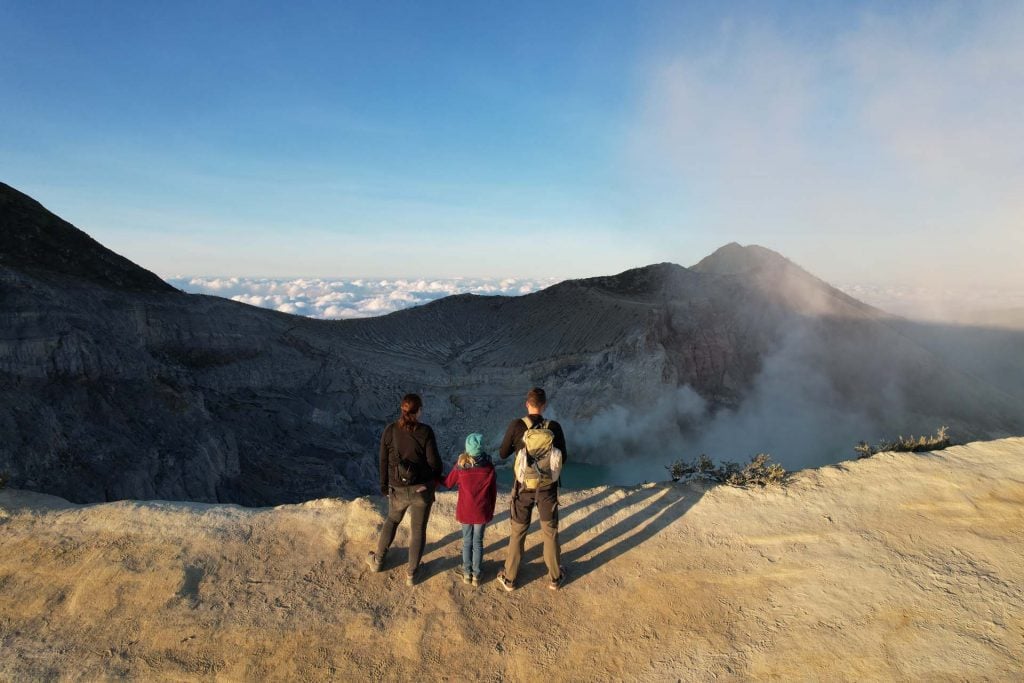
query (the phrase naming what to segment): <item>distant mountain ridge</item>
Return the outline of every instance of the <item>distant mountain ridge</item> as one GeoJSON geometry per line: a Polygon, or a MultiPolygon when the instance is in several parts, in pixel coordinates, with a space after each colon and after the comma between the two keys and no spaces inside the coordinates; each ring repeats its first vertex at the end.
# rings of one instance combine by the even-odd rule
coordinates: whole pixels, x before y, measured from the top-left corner
{"type": "MultiPolygon", "coordinates": [[[[262,309],[216,297],[183,293],[109,250],[5,184],[0,191],[0,467],[16,485],[83,502],[129,498],[160,498],[264,505],[373,491],[377,441],[403,393],[418,390],[426,399],[425,420],[437,429],[445,455],[454,455],[468,431],[484,431],[492,442],[521,410],[525,390],[538,383],[547,389],[558,418],[581,429],[610,406],[624,406],[642,416],[688,385],[706,402],[706,414],[675,419],[680,430],[696,429],[720,411],[740,410],[783,350],[795,373],[812,375],[854,410],[895,429],[944,420],[979,437],[1004,435],[1021,424],[1013,401],[987,385],[950,370],[888,323],[891,317],[849,297],[769,249],[728,244],[690,269],[665,262],[604,277],[567,281],[521,297],[458,295],[377,318],[342,321],[316,320],[262,309]],[[910,406],[899,415],[877,397],[892,393],[910,406]]],[[[613,452],[608,443],[590,444],[578,430],[569,452],[578,459],[601,459],[613,452]]]]}
{"type": "Polygon", "coordinates": [[[133,291],[167,292],[175,289],[157,276],[101,245],[85,233],[48,211],[35,200],[0,181],[0,214],[3,220],[0,236],[0,265],[40,276],[52,275],[77,277],[103,286],[133,291]]]}

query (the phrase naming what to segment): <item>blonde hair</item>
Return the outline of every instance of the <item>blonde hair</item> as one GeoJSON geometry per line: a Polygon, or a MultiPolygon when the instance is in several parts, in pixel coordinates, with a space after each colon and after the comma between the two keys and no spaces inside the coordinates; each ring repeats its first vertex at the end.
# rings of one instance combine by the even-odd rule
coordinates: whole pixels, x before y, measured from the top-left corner
{"type": "Polygon", "coordinates": [[[467,468],[472,466],[475,462],[474,458],[467,453],[463,452],[458,458],[456,465],[460,468],[467,468]]]}

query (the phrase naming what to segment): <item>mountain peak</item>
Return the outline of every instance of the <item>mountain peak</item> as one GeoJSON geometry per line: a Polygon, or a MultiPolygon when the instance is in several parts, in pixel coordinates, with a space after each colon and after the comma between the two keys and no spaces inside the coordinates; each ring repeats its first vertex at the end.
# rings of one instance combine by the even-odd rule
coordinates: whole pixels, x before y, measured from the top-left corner
{"type": "Polygon", "coordinates": [[[111,288],[135,291],[167,292],[176,290],[153,273],[108,249],[74,226],[49,211],[38,202],[8,185],[0,182],[0,266],[37,275],[43,274],[74,277],[111,288]]]}
{"type": "Polygon", "coordinates": [[[691,270],[707,274],[730,275],[766,268],[774,268],[793,265],[793,263],[777,252],[758,245],[743,246],[734,241],[721,247],[692,267],[691,270]]]}

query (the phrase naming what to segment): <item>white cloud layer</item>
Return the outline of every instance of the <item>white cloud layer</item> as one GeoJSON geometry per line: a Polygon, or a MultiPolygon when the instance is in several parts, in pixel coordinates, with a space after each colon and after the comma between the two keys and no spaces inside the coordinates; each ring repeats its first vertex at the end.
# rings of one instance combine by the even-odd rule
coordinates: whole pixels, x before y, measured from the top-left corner
{"type": "MultiPolygon", "coordinates": [[[[169,284],[188,292],[215,295],[252,305],[288,313],[323,319],[345,319],[378,316],[457,294],[517,296],[537,291],[556,283],[556,278],[540,279],[515,278],[495,279],[461,278],[420,279],[335,278],[271,278],[186,276],[168,279],[169,284]]],[[[871,283],[839,283],[837,287],[854,298],[896,315],[919,320],[972,323],[977,321],[980,314],[997,311],[1024,311],[1024,288],[960,287],[953,288],[934,283],[930,286],[918,285],[886,285],[871,283]]]]}
{"type": "Polygon", "coordinates": [[[500,279],[461,278],[435,279],[302,278],[290,279],[235,277],[197,277],[170,278],[169,283],[187,292],[216,295],[252,305],[288,313],[323,319],[347,319],[382,315],[457,294],[499,295],[514,296],[533,292],[558,282],[555,278],[541,279],[510,278],[500,279]]]}

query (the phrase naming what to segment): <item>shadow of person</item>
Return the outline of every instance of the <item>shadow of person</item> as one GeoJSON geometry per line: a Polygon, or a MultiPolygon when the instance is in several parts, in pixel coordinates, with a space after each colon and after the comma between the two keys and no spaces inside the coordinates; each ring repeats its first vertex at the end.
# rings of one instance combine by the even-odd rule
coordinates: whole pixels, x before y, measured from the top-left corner
{"type": "MultiPolygon", "coordinates": [[[[561,547],[565,547],[566,539],[570,540],[612,515],[620,508],[619,503],[602,505],[592,512],[586,519],[567,526],[568,523],[602,501],[613,497],[621,490],[615,487],[602,486],[586,497],[572,502],[559,509],[560,524],[559,543],[561,547]],[[567,535],[562,529],[572,529],[576,530],[567,535]]],[[[536,580],[547,576],[547,570],[542,561],[543,541],[540,531],[539,516],[535,508],[533,512],[519,571],[516,581],[519,586],[524,586],[536,580]]],[[[507,529],[484,547],[484,556],[495,569],[494,574],[503,569],[509,542],[509,533],[507,529]]],[[[627,494],[631,506],[654,494],[657,490],[639,488],[627,494]]],[[[507,509],[501,516],[503,520],[509,518],[507,509]]]]}
{"type": "MultiPolygon", "coordinates": [[[[680,517],[702,495],[703,491],[685,491],[667,483],[660,486],[646,486],[629,489],[606,487],[589,497],[564,508],[560,517],[559,543],[563,565],[567,566],[570,582],[588,573],[600,565],[637,546],[680,517]],[[574,542],[624,510],[638,507],[636,511],[585,541],[581,546],[573,547],[574,542]],[[587,559],[587,555],[619,539],[618,543],[602,552],[599,557],[587,559]],[[576,519],[575,511],[583,512],[596,505],[585,518],[576,519]],[[603,499],[605,504],[597,505],[603,499]]],[[[517,581],[521,587],[547,576],[547,568],[540,561],[544,545],[539,537],[525,550],[517,581]]]]}
{"type": "MultiPolygon", "coordinates": [[[[569,566],[569,583],[574,582],[606,563],[641,545],[681,517],[703,494],[703,490],[665,484],[624,489],[615,487],[602,487],[586,497],[575,501],[560,509],[560,523],[559,542],[563,564],[569,566]],[[633,510],[630,514],[588,538],[586,534],[626,510],[633,510]],[[585,540],[577,546],[573,543],[581,538],[585,540]]],[[[461,531],[455,531],[426,544],[418,573],[421,581],[447,573],[461,565],[461,531]]],[[[539,517],[534,510],[517,581],[521,587],[547,576],[547,571],[542,561],[543,544],[539,529],[539,517]]],[[[483,547],[485,577],[497,573],[503,567],[509,539],[508,530],[496,534],[492,527],[509,520],[508,493],[503,491],[503,508],[486,528],[492,541],[483,547]]],[[[405,558],[390,552],[385,568],[401,566],[405,558]]]]}
{"type": "Polygon", "coordinates": [[[439,576],[455,569],[456,567],[461,566],[461,555],[442,554],[427,560],[422,561],[417,572],[419,582],[425,581],[435,576],[439,576]]]}
{"type": "MultiPolygon", "coordinates": [[[[424,552],[424,561],[420,564],[424,579],[444,573],[461,565],[461,531],[455,531],[426,544],[424,552]],[[438,551],[442,551],[440,556],[428,557],[438,551]],[[452,550],[443,552],[450,545],[452,550]]],[[[495,575],[504,567],[504,555],[502,551],[507,551],[509,536],[507,528],[498,534],[493,527],[508,521],[511,491],[499,491],[498,504],[502,509],[487,526],[485,539],[493,539],[483,549],[484,576],[495,575]]],[[[530,531],[538,532],[537,542],[531,543],[524,552],[520,574],[524,584],[547,573],[543,567],[535,570],[530,566],[542,556],[542,546],[540,542],[538,514],[535,510],[532,516],[530,531]]],[[[615,489],[600,487],[593,494],[560,508],[560,520],[570,519],[577,510],[585,510],[613,493],[615,489]]],[[[528,544],[534,534],[528,534],[528,544]]]]}
{"type": "Polygon", "coordinates": [[[660,490],[654,487],[635,488],[627,491],[620,489],[608,487],[603,491],[601,496],[594,496],[576,505],[565,507],[565,514],[560,515],[559,541],[563,547],[587,531],[595,527],[614,515],[622,509],[634,506],[658,494],[660,490]],[[617,501],[612,501],[596,509],[584,519],[568,524],[572,516],[572,511],[577,507],[584,509],[594,504],[601,498],[611,498],[620,491],[624,491],[625,496],[617,501]]]}
{"type": "MultiPolygon", "coordinates": [[[[462,531],[459,529],[439,539],[427,543],[424,550],[424,556],[444,548],[449,545],[462,540],[462,531]]],[[[487,531],[491,531],[492,526],[496,525],[508,519],[510,511],[506,510],[497,514],[487,526],[487,531]]],[[[459,551],[461,554],[461,545],[459,545],[459,551]]]]}
{"type": "MultiPolygon", "coordinates": [[[[631,507],[645,501],[649,501],[631,514],[591,537],[578,546],[567,548],[568,543],[563,543],[562,560],[569,568],[569,583],[574,582],[606,563],[636,548],[679,519],[703,496],[704,491],[699,489],[685,489],[676,485],[667,484],[643,489],[652,493],[634,499],[627,505],[631,507]]],[[[570,540],[582,535],[586,528],[591,528],[622,510],[622,506],[614,505],[602,508],[580,523],[581,529],[570,540]]]]}
{"type": "MultiPolygon", "coordinates": [[[[570,548],[573,541],[623,510],[638,506],[650,499],[662,500],[668,490],[663,487],[649,486],[626,489],[602,486],[586,497],[572,502],[560,508],[559,544],[562,550],[563,562],[574,562],[613,539],[626,534],[649,516],[659,516],[658,526],[645,530],[652,535],[682,514],[662,520],[660,516],[669,503],[658,502],[645,506],[625,520],[602,532],[579,549],[570,548]]],[[[442,574],[461,565],[461,531],[455,531],[426,544],[420,570],[424,579],[442,574]]],[[[502,491],[499,495],[499,503],[503,508],[487,526],[487,534],[483,551],[485,567],[490,567],[494,573],[503,568],[509,540],[508,528],[497,534],[493,528],[509,519],[510,491],[502,491]]],[[[542,561],[543,544],[539,529],[539,516],[534,509],[516,584],[523,586],[548,575],[542,561]]],[[[595,565],[588,560],[581,564],[588,573],[595,565]]],[[[580,571],[573,570],[570,577],[576,577],[580,571]]],[[[647,539],[636,538],[634,545],[647,539]]]]}
{"type": "MultiPolygon", "coordinates": [[[[487,526],[487,532],[494,533],[493,528],[509,519],[510,491],[499,491],[498,505],[501,512],[497,512],[492,520],[487,526]]],[[[561,509],[560,513],[563,519],[572,511],[578,508],[585,508],[610,494],[605,487],[601,487],[598,491],[587,498],[573,503],[561,509]]],[[[424,556],[441,549],[462,539],[462,533],[460,529],[446,535],[441,538],[427,543],[424,550],[424,556]]],[[[494,550],[499,546],[501,542],[496,542],[485,548],[485,553],[494,550]]],[[[507,541],[507,532],[501,536],[507,541]]],[[[461,545],[458,550],[461,554],[461,545]]],[[[533,518],[536,519],[536,512],[533,518]]]]}
{"type": "Polygon", "coordinates": [[[578,510],[583,510],[601,500],[609,497],[616,490],[605,486],[600,486],[593,493],[586,498],[575,501],[563,507],[560,505],[560,518],[564,520],[574,513],[578,510]]]}

